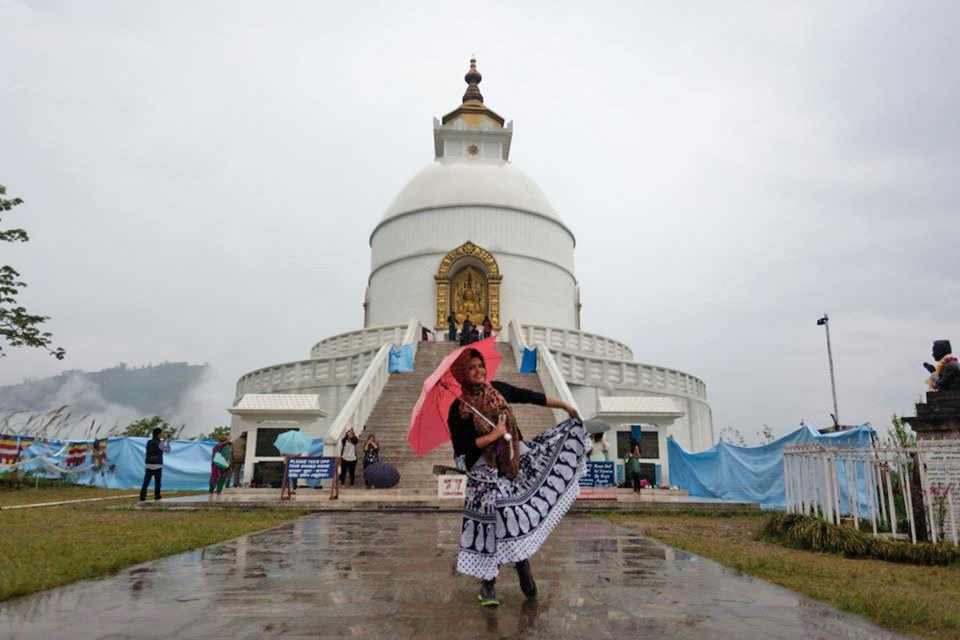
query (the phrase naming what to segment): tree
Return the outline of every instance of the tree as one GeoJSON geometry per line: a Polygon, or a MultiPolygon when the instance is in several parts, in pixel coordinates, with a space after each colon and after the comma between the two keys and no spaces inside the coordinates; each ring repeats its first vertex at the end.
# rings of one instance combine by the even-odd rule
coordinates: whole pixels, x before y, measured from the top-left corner
{"type": "Polygon", "coordinates": [[[736,428],[728,427],[721,430],[719,440],[736,446],[745,447],[746,444],[741,433],[736,428]]]}
{"type": "MultiPolygon", "coordinates": [[[[42,332],[39,328],[49,317],[31,314],[23,307],[18,305],[16,297],[21,289],[27,286],[20,278],[20,273],[8,265],[2,265],[0,269],[0,335],[4,339],[0,344],[0,358],[6,355],[3,351],[4,342],[8,347],[28,347],[43,348],[59,360],[64,358],[65,350],[61,347],[51,348],[52,333],[42,332]]],[[[25,230],[18,228],[0,229],[0,241],[9,242],[27,242],[29,238],[25,230]]],[[[7,212],[23,202],[20,198],[5,199],[6,189],[0,184],[0,212],[7,212]]]]}
{"type": "Polygon", "coordinates": [[[154,416],[151,418],[144,418],[130,424],[121,435],[135,437],[152,437],[153,428],[159,428],[163,431],[164,435],[172,434],[173,430],[171,426],[159,416],[154,416]]]}
{"type": "Polygon", "coordinates": [[[229,438],[231,430],[229,426],[216,426],[207,436],[198,436],[198,439],[203,439],[218,440],[224,436],[229,438]]]}
{"type": "Polygon", "coordinates": [[[757,434],[760,438],[761,444],[766,444],[772,442],[775,438],[772,429],[769,425],[765,424],[764,423],[763,427],[757,434]]]}
{"type": "Polygon", "coordinates": [[[909,426],[904,423],[901,417],[894,414],[891,419],[891,425],[887,431],[889,442],[893,447],[902,448],[911,448],[916,447],[916,436],[909,426]]]}

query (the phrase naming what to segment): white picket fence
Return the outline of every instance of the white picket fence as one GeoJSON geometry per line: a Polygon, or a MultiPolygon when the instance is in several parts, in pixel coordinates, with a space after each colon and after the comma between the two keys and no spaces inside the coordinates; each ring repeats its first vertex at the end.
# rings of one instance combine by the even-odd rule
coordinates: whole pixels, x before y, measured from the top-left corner
{"type": "Polygon", "coordinates": [[[898,507],[895,493],[903,496],[899,515],[906,518],[911,542],[917,542],[917,523],[914,517],[914,465],[918,472],[926,528],[933,543],[945,538],[958,546],[958,510],[957,497],[960,486],[960,441],[944,441],[936,443],[925,443],[913,448],[876,447],[864,448],[826,448],[819,445],[792,445],[784,448],[784,474],[787,512],[818,516],[839,525],[842,516],[852,517],[854,526],[859,529],[861,520],[869,520],[875,536],[880,528],[887,528],[895,535],[908,531],[898,532],[898,507]]]}

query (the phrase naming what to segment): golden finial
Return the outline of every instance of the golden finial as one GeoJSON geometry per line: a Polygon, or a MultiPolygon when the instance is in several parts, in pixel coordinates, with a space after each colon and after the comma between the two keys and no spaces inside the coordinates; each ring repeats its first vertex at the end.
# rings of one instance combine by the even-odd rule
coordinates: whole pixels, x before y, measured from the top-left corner
{"type": "Polygon", "coordinates": [[[468,87],[463,97],[463,102],[475,101],[483,104],[483,98],[478,86],[482,79],[480,72],[476,69],[476,59],[474,55],[470,60],[470,69],[464,77],[468,87]]]}

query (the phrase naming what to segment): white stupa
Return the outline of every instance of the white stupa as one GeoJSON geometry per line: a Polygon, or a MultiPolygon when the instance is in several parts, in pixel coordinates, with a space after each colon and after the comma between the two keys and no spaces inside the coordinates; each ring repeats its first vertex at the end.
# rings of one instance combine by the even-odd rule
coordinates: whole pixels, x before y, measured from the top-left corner
{"type": "MultiPolygon", "coordinates": [[[[279,461],[269,444],[277,431],[296,426],[330,441],[329,453],[348,426],[361,430],[390,374],[386,362],[390,347],[408,344],[415,348],[423,327],[431,328],[437,340],[446,338],[449,314],[478,325],[488,316],[501,340],[511,342],[519,360],[524,348],[538,348],[537,372],[547,392],[574,400],[584,417],[598,417],[616,425],[617,443],[609,442],[615,457],[641,428],[658,433],[651,458],[666,469],[666,435],[671,435],[688,450],[700,450],[714,445],[712,421],[704,384],[691,375],[668,368],[634,362],[631,348],[615,340],[581,331],[579,292],[574,266],[575,236],[533,180],[509,161],[513,126],[483,103],[475,60],[471,60],[463,103],[439,120],[433,119],[434,159],[404,185],[370,235],[371,269],[364,301],[364,328],[323,340],[312,347],[309,360],[273,365],[247,374],[238,381],[233,413],[232,433],[260,433],[248,438],[248,462],[279,461]]],[[[245,478],[250,481],[254,464],[246,464],[245,478]]]]}

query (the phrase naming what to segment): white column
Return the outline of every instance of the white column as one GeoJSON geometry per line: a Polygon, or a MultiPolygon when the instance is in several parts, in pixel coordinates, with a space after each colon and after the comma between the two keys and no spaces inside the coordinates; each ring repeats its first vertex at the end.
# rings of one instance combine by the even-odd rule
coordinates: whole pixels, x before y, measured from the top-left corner
{"type": "Polygon", "coordinates": [[[249,486],[252,481],[258,427],[246,426],[247,433],[246,448],[243,468],[242,485],[249,486]]]}
{"type": "Polygon", "coordinates": [[[668,461],[667,442],[667,434],[668,428],[664,426],[656,426],[657,433],[659,456],[658,462],[661,467],[661,483],[666,486],[670,486],[668,461]]]}

